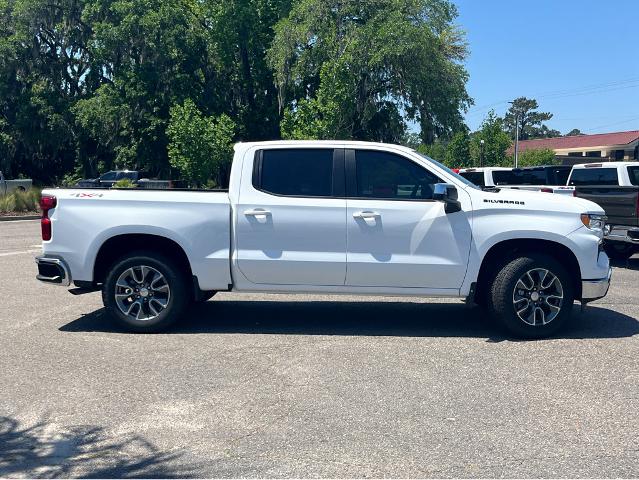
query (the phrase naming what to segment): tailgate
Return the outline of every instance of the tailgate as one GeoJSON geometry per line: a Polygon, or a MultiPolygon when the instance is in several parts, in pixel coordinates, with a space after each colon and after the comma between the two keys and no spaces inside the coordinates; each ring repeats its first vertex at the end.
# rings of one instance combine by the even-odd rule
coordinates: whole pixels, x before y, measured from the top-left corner
{"type": "Polygon", "coordinates": [[[639,192],[639,187],[631,186],[627,187],[613,186],[578,186],[576,189],[576,196],[596,203],[604,209],[608,218],[608,223],[615,225],[622,225],[637,226],[639,222],[637,216],[637,203],[639,192]]]}

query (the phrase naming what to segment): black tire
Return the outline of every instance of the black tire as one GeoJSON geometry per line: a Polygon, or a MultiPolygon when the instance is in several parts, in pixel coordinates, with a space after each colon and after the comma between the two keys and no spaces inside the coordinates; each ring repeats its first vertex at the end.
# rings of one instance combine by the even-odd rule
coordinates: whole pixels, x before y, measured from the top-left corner
{"type": "MultiPolygon", "coordinates": [[[[166,328],[180,318],[188,305],[191,295],[188,285],[187,275],[176,265],[174,261],[158,253],[152,252],[138,251],[121,258],[114,263],[107,275],[102,290],[103,303],[111,317],[120,325],[132,332],[149,333],[158,332],[166,328]],[[116,299],[116,284],[119,278],[133,267],[136,272],[141,273],[141,266],[149,267],[160,273],[164,278],[160,288],[164,288],[165,283],[168,287],[168,293],[164,298],[160,299],[160,294],[156,293],[156,302],[147,296],[143,299],[137,294],[137,301],[144,300],[149,300],[148,305],[135,307],[130,316],[126,314],[120,308],[116,299]],[[154,315],[155,312],[151,311],[152,301],[156,305],[153,309],[158,310],[157,300],[166,301],[166,306],[152,318],[144,319],[137,319],[132,316],[139,309],[142,314],[154,315]]],[[[145,291],[152,291],[151,287],[152,281],[148,279],[143,281],[150,287],[145,291]]],[[[122,302],[129,305],[136,299],[126,298],[122,302]]],[[[117,287],[121,293],[122,287],[117,287]]],[[[130,297],[136,297],[134,293],[130,297]]]]}
{"type": "Polygon", "coordinates": [[[544,338],[552,335],[562,328],[569,319],[574,302],[574,280],[560,263],[550,256],[539,254],[524,254],[505,262],[502,267],[497,269],[488,291],[487,302],[490,313],[504,325],[508,331],[517,337],[531,339],[544,338]],[[524,299],[516,292],[524,292],[524,296],[528,295],[530,291],[519,288],[515,289],[517,282],[529,272],[533,271],[533,276],[543,276],[540,269],[547,270],[559,280],[559,287],[554,281],[546,291],[537,287],[531,287],[532,293],[537,292],[537,296],[524,299]],[[552,289],[556,290],[561,289],[563,299],[560,304],[556,298],[545,300],[545,295],[550,294],[552,289]],[[522,307],[527,306],[521,314],[534,324],[527,323],[517,312],[515,305],[515,297],[519,298],[517,305],[522,307]],[[540,292],[544,295],[537,304],[531,300],[538,297],[540,292]],[[538,315],[536,304],[542,310],[538,315]],[[532,318],[528,317],[532,310],[532,318]]]}
{"type": "Polygon", "coordinates": [[[633,255],[638,251],[636,245],[619,242],[604,242],[604,249],[606,253],[611,259],[624,261],[629,259],[633,255]]]}

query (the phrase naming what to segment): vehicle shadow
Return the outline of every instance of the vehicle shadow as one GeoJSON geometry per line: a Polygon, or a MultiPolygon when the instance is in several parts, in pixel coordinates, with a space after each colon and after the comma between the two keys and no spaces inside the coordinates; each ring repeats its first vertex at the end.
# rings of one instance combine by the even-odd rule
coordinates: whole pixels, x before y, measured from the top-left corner
{"type": "Polygon", "coordinates": [[[152,444],[139,435],[119,435],[115,438],[109,436],[104,428],[95,426],[78,426],[61,428],[43,419],[31,426],[22,425],[16,418],[0,417],[0,477],[52,478],[69,477],[98,478],[174,478],[194,475],[193,467],[179,461],[182,454],[161,452],[152,444]]]}
{"type": "Polygon", "coordinates": [[[611,266],[631,270],[639,270],[639,257],[636,256],[626,260],[617,260],[611,259],[610,262],[611,266]]]}
{"type": "MultiPolygon", "coordinates": [[[[303,335],[388,336],[423,337],[466,337],[485,338],[489,341],[500,341],[509,339],[508,334],[479,307],[469,307],[461,303],[436,304],[432,303],[389,302],[315,301],[270,301],[215,300],[192,306],[183,319],[165,333],[258,334],[303,335]]],[[[591,305],[581,314],[579,306],[575,304],[572,321],[556,338],[610,338],[629,337],[639,333],[639,320],[607,308],[591,305]]],[[[124,331],[110,320],[103,308],[74,320],[59,329],[65,332],[81,332],[94,331],[118,333],[124,331]]]]}

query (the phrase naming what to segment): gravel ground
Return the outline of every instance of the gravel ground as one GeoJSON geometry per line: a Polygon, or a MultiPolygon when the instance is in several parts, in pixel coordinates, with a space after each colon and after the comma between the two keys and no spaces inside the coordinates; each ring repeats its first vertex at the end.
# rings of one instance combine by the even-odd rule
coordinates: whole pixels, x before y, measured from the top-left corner
{"type": "Polygon", "coordinates": [[[511,341],[479,310],[455,301],[355,297],[222,294],[192,309],[186,319],[166,334],[134,335],[117,330],[104,315],[98,292],[74,297],[64,289],[37,283],[33,258],[39,249],[39,222],[1,222],[0,228],[0,477],[228,476],[239,477],[639,477],[639,305],[637,301],[639,258],[615,268],[610,295],[581,311],[576,305],[572,325],[556,338],[532,342],[511,341]]]}

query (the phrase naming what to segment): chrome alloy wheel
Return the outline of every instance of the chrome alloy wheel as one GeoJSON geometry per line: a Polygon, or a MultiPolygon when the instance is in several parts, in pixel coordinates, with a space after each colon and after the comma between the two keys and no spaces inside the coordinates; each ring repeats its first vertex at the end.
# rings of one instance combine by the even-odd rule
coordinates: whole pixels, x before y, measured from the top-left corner
{"type": "Polygon", "coordinates": [[[115,285],[115,299],[118,307],[122,313],[136,320],[150,320],[156,318],[168,305],[170,298],[170,288],[163,274],[153,267],[142,265],[129,268],[120,275],[115,285]]]}
{"type": "Polygon", "coordinates": [[[563,303],[563,287],[558,277],[548,270],[543,268],[535,268],[524,273],[515,284],[513,295],[513,306],[518,317],[527,324],[534,326],[545,325],[554,320],[561,310],[563,303]]]}

